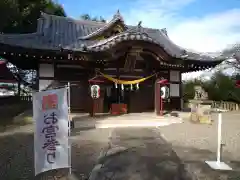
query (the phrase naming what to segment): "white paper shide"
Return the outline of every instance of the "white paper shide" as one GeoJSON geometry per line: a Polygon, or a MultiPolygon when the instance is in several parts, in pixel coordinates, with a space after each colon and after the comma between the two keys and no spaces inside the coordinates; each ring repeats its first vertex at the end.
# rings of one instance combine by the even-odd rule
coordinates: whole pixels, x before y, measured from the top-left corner
{"type": "Polygon", "coordinates": [[[49,90],[48,91],[38,92],[33,95],[33,114],[35,122],[34,146],[35,160],[35,175],[49,170],[63,168],[69,168],[70,166],[69,154],[68,135],[69,130],[68,123],[68,112],[67,95],[67,91],[66,87],[61,89],[49,90]]]}

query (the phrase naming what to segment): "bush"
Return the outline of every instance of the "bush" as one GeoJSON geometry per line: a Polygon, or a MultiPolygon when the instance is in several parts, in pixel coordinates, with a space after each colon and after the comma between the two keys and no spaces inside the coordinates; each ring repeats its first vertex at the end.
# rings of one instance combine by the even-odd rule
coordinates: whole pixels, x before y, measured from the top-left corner
{"type": "Polygon", "coordinates": [[[239,75],[229,76],[226,75],[220,72],[218,72],[213,75],[211,79],[207,81],[196,80],[188,81],[183,82],[183,97],[185,101],[187,101],[194,98],[195,90],[194,91],[194,86],[199,85],[201,85],[205,90],[208,94],[208,96],[209,100],[220,101],[232,101],[238,103],[240,103],[240,89],[236,87],[235,82],[237,81],[235,80],[239,78],[239,75]]]}

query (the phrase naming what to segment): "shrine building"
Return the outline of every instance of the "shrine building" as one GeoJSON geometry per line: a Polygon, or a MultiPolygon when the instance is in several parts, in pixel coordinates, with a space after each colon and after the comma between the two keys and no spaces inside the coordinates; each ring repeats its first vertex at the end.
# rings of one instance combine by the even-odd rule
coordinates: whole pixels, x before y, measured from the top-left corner
{"type": "Polygon", "coordinates": [[[166,29],[154,29],[141,26],[141,22],[137,25],[126,25],[122,16],[118,11],[108,23],[83,20],[79,20],[42,13],[38,21],[36,32],[28,34],[0,34],[0,56],[22,69],[33,69],[37,70],[38,82],[38,90],[43,90],[47,88],[63,86],[69,82],[71,83],[71,110],[79,112],[91,112],[94,106],[94,111],[98,113],[108,112],[112,108],[114,104],[124,104],[128,112],[139,112],[154,111],[159,112],[160,86],[158,82],[162,79],[168,79],[169,97],[164,102],[164,108],[171,110],[180,110],[183,108],[182,91],[182,83],[181,74],[187,72],[203,70],[214,67],[223,61],[225,57],[212,57],[205,55],[192,52],[180,47],[172,42],[168,34],[166,29]],[[90,95],[90,86],[96,84],[100,86],[100,98],[93,100],[90,95]]]}

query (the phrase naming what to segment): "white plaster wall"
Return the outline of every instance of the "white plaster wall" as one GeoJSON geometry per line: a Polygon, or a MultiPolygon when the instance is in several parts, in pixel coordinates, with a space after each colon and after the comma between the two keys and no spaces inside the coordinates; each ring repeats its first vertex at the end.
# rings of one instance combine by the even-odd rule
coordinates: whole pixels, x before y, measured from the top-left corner
{"type": "Polygon", "coordinates": [[[180,71],[175,71],[171,70],[170,73],[170,81],[175,82],[180,82],[180,71]]]}
{"type": "Polygon", "coordinates": [[[39,75],[40,79],[42,77],[54,77],[54,68],[53,64],[40,64],[39,67],[39,75]]]}
{"type": "Polygon", "coordinates": [[[53,64],[40,64],[39,67],[39,90],[43,90],[47,88],[53,81],[52,79],[54,76],[54,68],[53,64]],[[44,77],[45,78],[44,80],[40,78],[44,77]],[[45,79],[47,78],[51,78],[49,80],[45,79]]]}
{"type": "Polygon", "coordinates": [[[180,88],[179,84],[172,84],[171,82],[170,87],[170,97],[179,97],[180,95],[180,88]]]}

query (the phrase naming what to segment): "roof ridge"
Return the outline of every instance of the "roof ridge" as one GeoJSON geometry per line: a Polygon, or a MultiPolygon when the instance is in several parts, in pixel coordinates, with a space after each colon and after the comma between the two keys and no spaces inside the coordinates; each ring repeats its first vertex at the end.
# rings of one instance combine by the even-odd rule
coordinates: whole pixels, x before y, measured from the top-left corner
{"type": "Polygon", "coordinates": [[[108,24],[106,22],[96,21],[87,20],[79,19],[75,19],[71,17],[58,16],[56,15],[49,14],[42,12],[41,15],[41,17],[45,18],[50,17],[52,17],[58,19],[64,19],[68,21],[79,23],[81,23],[94,25],[98,24],[96,25],[104,25],[108,24]]]}

